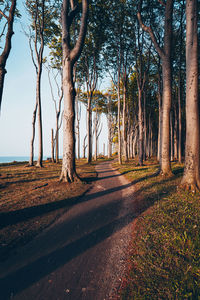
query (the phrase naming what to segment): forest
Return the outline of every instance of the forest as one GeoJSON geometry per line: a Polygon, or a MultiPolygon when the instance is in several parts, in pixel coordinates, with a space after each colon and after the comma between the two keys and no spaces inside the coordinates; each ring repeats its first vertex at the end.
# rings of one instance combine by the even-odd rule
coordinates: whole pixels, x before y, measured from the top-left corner
{"type": "MultiPolygon", "coordinates": [[[[200,216],[199,193],[200,185],[199,78],[200,2],[195,0],[27,0],[23,3],[29,22],[24,33],[29,44],[30,56],[35,72],[35,104],[32,114],[32,134],[30,142],[30,158],[28,163],[0,164],[0,190],[1,194],[0,229],[0,260],[3,264],[1,290],[6,299],[34,296],[38,289],[37,297],[56,295],[57,299],[81,299],[106,299],[106,287],[113,282],[115,268],[123,261],[123,272],[118,270],[119,280],[112,299],[200,299],[200,267],[199,254],[200,240],[199,236],[200,216]],[[48,75],[48,85],[54,105],[55,125],[51,132],[51,157],[45,162],[43,152],[43,130],[42,89],[44,70],[48,75]],[[109,274],[103,268],[104,287],[89,288],[80,281],[88,274],[92,277],[88,281],[93,287],[102,256],[105,262],[107,251],[111,244],[116,253],[106,261],[111,270],[109,274]],[[34,255],[15,269],[16,260],[12,266],[12,252],[31,241],[37,234],[39,247],[31,249],[34,255]],[[102,128],[101,115],[104,115],[107,123],[107,144],[103,148],[103,154],[98,152],[102,128]],[[81,282],[81,296],[75,297],[77,290],[66,285],[68,278],[75,278],[77,286],[81,282]],[[86,108],[86,132],[81,136],[81,105],[86,108]],[[59,141],[61,128],[63,132],[63,153],[59,141]],[[38,141],[38,156],[36,161],[35,149],[36,137],[38,141]],[[95,298],[105,287],[105,295],[100,298],[95,298]],[[6,259],[11,265],[7,270],[6,259]],[[45,238],[39,238],[42,231],[45,238]],[[104,81],[106,89],[101,88],[104,81]],[[90,260],[95,264],[90,267],[90,260]]],[[[5,82],[8,76],[6,67],[11,51],[15,52],[12,42],[16,22],[23,19],[21,9],[22,2],[18,0],[0,0],[0,110],[4,99],[5,82]]]]}
{"type": "MultiPolygon", "coordinates": [[[[58,161],[59,153],[58,137],[61,124],[63,121],[63,167],[60,180],[74,181],[77,176],[75,162],[75,157],[80,157],[79,118],[79,102],[85,103],[87,110],[87,132],[85,138],[84,153],[87,147],[87,163],[97,158],[97,143],[100,131],[99,114],[105,113],[108,123],[108,158],[114,152],[118,152],[118,163],[122,164],[122,156],[125,161],[138,155],[140,166],[149,157],[155,155],[160,163],[160,171],[165,177],[171,174],[170,161],[176,160],[180,162],[185,158],[185,169],[182,186],[194,190],[199,187],[199,132],[198,93],[199,89],[198,74],[198,45],[199,25],[198,16],[199,10],[197,1],[127,1],[78,1],[25,1],[26,11],[30,18],[29,30],[26,34],[29,42],[32,60],[37,74],[36,85],[36,97],[35,108],[33,112],[30,165],[33,165],[34,151],[35,123],[38,118],[39,133],[39,154],[36,166],[42,166],[43,152],[41,97],[41,80],[43,68],[48,68],[50,87],[53,91],[52,81],[56,81],[59,99],[55,101],[56,127],[52,133],[52,159],[58,161]],[[103,92],[98,90],[99,83],[105,77],[109,79],[111,83],[109,90],[103,92]],[[45,47],[49,49],[49,57],[44,56],[45,47]],[[61,110],[61,101],[65,107],[62,114],[61,110]],[[75,152],[75,140],[78,145],[75,152]]],[[[0,94],[2,99],[4,80],[6,72],[6,62],[9,56],[15,18],[20,18],[20,11],[16,8],[17,1],[1,1],[1,21],[2,25],[1,40],[2,45],[0,70],[1,74],[0,94]]]]}

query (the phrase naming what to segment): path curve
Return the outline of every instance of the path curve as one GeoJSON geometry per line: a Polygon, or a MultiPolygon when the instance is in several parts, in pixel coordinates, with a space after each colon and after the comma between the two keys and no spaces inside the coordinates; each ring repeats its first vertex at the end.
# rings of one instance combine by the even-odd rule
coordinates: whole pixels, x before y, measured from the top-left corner
{"type": "Polygon", "coordinates": [[[73,300],[101,300],[110,298],[115,288],[119,283],[120,278],[124,270],[127,248],[130,240],[131,222],[137,214],[137,208],[133,197],[134,189],[133,185],[120,174],[112,168],[110,162],[104,162],[96,166],[98,176],[89,192],[84,195],[79,203],[73,206],[54,223],[23,248],[20,253],[14,256],[0,266],[0,288],[2,300],[12,299],[17,300],[62,300],[66,299],[73,300]]]}

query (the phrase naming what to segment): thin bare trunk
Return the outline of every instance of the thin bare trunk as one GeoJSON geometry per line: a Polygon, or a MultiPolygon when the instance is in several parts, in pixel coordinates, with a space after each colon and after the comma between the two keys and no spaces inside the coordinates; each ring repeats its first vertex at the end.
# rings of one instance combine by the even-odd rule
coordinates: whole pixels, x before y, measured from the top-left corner
{"type": "Polygon", "coordinates": [[[127,102],[126,98],[127,90],[126,85],[127,83],[126,72],[124,76],[126,78],[124,78],[123,95],[123,137],[124,159],[126,163],[128,160],[128,147],[127,142],[128,144],[127,137],[127,130],[128,132],[127,123],[127,102]]]}
{"type": "Polygon", "coordinates": [[[112,154],[112,122],[111,107],[111,98],[112,97],[108,96],[108,111],[107,115],[108,127],[108,158],[111,158],[112,154]]]}
{"type": "Polygon", "coordinates": [[[171,110],[170,115],[170,147],[171,145],[170,150],[171,148],[170,152],[171,156],[171,161],[175,160],[174,159],[174,154],[173,149],[174,151],[173,135],[173,115],[171,110]]]}
{"type": "Polygon", "coordinates": [[[34,147],[35,131],[35,124],[36,120],[37,106],[38,106],[36,102],[33,114],[32,123],[32,136],[30,146],[31,151],[30,149],[30,151],[29,166],[33,166],[34,164],[34,147]]]}
{"type": "Polygon", "coordinates": [[[120,99],[120,82],[118,79],[118,163],[121,164],[122,164],[121,148],[121,131],[120,124],[121,120],[120,115],[121,115],[120,110],[121,110],[120,99]]]}
{"type": "Polygon", "coordinates": [[[40,64],[39,69],[37,76],[37,80],[36,95],[36,100],[38,104],[37,114],[38,120],[38,131],[39,145],[38,143],[39,149],[38,154],[38,158],[36,166],[38,167],[42,167],[43,155],[43,141],[42,124],[42,117],[41,100],[41,80],[42,68],[42,64],[41,66],[40,64]]]}
{"type": "Polygon", "coordinates": [[[88,150],[87,148],[87,162],[90,163],[91,163],[92,159],[92,119],[91,102],[91,96],[88,97],[87,115],[87,137],[88,141],[87,146],[88,150]]]}
{"type": "Polygon", "coordinates": [[[139,153],[139,165],[142,166],[143,164],[143,126],[142,109],[142,93],[140,89],[138,91],[138,117],[139,133],[139,143],[138,147],[139,153]]]}
{"type": "Polygon", "coordinates": [[[51,130],[51,159],[53,163],[55,162],[54,155],[54,146],[55,142],[54,137],[54,132],[52,128],[51,130]]]}
{"type": "Polygon", "coordinates": [[[87,145],[86,144],[85,145],[87,136],[86,134],[83,140],[83,158],[86,158],[86,149],[87,145]]]}
{"type": "Polygon", "coordinates": [[[178,147],[178,143],[177,132],[178,126],[177,117],[176,106],[174,106],[174,159],[177,160],[178,158],[178,153],[177,151],[178,147]]]}

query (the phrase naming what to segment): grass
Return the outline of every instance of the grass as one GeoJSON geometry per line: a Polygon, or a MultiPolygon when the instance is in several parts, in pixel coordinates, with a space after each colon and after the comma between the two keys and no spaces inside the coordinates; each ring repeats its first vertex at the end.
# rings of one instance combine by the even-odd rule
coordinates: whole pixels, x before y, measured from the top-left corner
{"type": "Polygon", "coordinates": [[[168,178],[164,178],[158,174],[158,166],[155,161],[151,160],[141,167],[133,161],[123,165],[119,169],[120,172],[136,183],[136,196],[142,204],[142,209],[143,213],[134,221],[133,226],[132,240],[130,246],[130,255],[127,272],[120,288],[118,299],[200,299],[200,237],[199,233],[200,223],[200,195],[187,192],[176,188],[180,182],[183,172],[183,166],[172,162],[172,169],[175,176],[168,178]]]}
{"type": "Polygon", "coordinates": [[[29,241],[45,228],[51,224],[62,214],[70,208],[70,206],[80,201],[79,196],[83,194],[88,190],[90,181],[96,176],[95,168],[94,164],[88,165],[84,159],[77,162],[77,172],[84,182],[68,184],[69,183],[59,182],[59,176],[61,172],[61,163],[55,164],[48,162],[43,163],[45,168],[27,167],[27,163],[20,163],[0,164],[0,260],[2,261],[8,258],[11,253],[18,251],[20,247],[29,241]]]}

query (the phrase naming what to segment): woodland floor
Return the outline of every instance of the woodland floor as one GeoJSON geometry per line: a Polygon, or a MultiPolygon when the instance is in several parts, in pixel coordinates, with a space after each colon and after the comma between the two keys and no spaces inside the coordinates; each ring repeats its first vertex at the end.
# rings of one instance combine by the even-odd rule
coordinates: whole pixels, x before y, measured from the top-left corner
{"type": "Polygon", "coordinates": [[[28,167],[26,162],[22,163],[18,163],[0,164],[0,261],[7,259],[12,252],[16,252],[22,246],[28,242],[57,219],[65,212],[66,212],[73,203],[77,202],[78,197],[83,194],[89,189],[91,180],[96,177],[95,164],[88,165],[84,159],[77,162],[77,171],[79,175],[84,181],[79,183],[74,183],[70,184],[59,181],[59,176],[61,172],[61,162],[58,164],[54,164],[49,161],[44,162],[44,168],[28,167]]]}
{"type": "MultiPolygon", "coordinates": [[[[32,239],[55,221],[58,223],[57,234],[60,226],[65,224],[63,234],[73,235],[82,230],[83,237],[73,242],[73,236],[69,246],[61,247],[63,238],[58,236],[59,243],[51,242],[60,249],[39,259],[35,259],[33,264],[29,262],[26,268],[22,268],[11,276],[5,277],[5,283],[15,282],[15,291],[21,290],[33,283],[36,277],[40,280],[42,268],[47,268],[44,272],[41,283],[35,285],[26,292],[34,297],[29,299],[40,299],[41,291],[55,298],[52,292],[59,287],[59,292],[64,291],[59,299],[143,299],[200,299],[200,237],[199,233],[200,223],[200,193],[194,194],[178,188],[183,172],[183,164],[172,163],[173,177],[162,177],[158,172],[159,165],[152,159],[144,162],[144,166],[138,166],[137,161],[133,160],[120,166],[114,163],[114,168],[127,177],[128,181],[117,181],[124,178],[117,173],[113,173],[107,163],[98,166],[99,179],[93,165],[88,165],[83,161],[78,162],[78,172],[85,182],[77,184],[67,184],[58,182],[62,164],[56,165],[46,161],[44,169],[27,168],[25,163],[5,164],[0,166],[0,258],[3,263],[16,252],[20,252],[21,247],[32,239]],[[32,278],[25,281],[19,277],[29,272],[33,266],[32,278]],[[69,250],[70,260],[66,262],[64,252],[69,250]],[[112,281],[117,291],[113,290],[111,295],[109,290],[112,281]],[[96,298],[91,298],[95,291],[99,290],[96,298]],[[63,267],[56,272],[59,262],[63,267]],[[85,198],[78,197],[88,191],[85,198]],[[66,224],[66,211],[69,219],[66,224]],[[90,182],[95,182],[91,189],[90,182]],[[110,296],[101,298],[105,294],[110,296]],[[67,281],[67,288],[64,288],[67,281]]],[[[25,299],[19,293],[17,300],[25,299]]]]}

